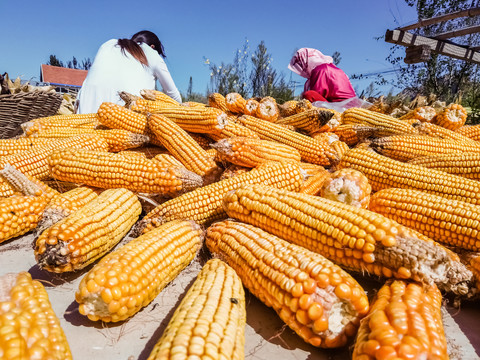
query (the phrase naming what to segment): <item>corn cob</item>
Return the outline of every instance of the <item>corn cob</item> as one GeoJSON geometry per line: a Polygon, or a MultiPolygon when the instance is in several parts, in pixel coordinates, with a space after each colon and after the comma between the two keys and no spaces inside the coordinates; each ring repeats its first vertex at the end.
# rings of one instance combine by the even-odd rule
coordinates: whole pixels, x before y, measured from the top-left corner
{"type": "Polygon", "coordinates": [[[194,258],[201,245],[202,239],[202,233],[200,227],[192,221],[179,221],[170,222],[129,242],[125,245],[107,255],[82,278],[75,296],[76,300],[79,304],[79,312],[93,321],[116,322],[124,320],[132,316],[150,303],[168,283],[172,281],[194,258]]]}
{"type": "Polygon", "coordinates": [[[476,141],[480,141],[480,124],[478,125],[469,125],[463,126],[454,131],[476,141]]]}
{"type": "Polygon", "coordinates": [[[353,169],[346,168],[339,170],[334,172],[323,182],[323,186],[321,187],[319,195],[325,198],[362,208],[367,209],[369,203],[371,191],[371,187],[366,176],[359,171],[353,169]]]}
{"type": "Polygon", "coordinates": [[[425,122],[415,126],[418,130],[420,134],[423,134],[444,139],[448,139],[463,142],[476,142],[473,140],[466,136],[461,134],[458,132],[447,129],[439,125],[434,124],[425,122]]]}
{"type": "Polygon", "coordinates": [[[171,166],[179,168],[185,168],[185,166],[178,160],[172,155],[166,153],[156,155],[151,159],[160,163],[164,166],[170,167],[171,166]]]}
{"type": "Polygon", "coordinates": [[[320,255],[276,237],[250,225],[231,221],[223,221],[212,225],[207,229],[206,244],[211,252],[225,261],[236,270],[245,286],[266,305],[273,308],[284,322],[305,341],[315,346],[327,348],[341,347],[347,343],[347,339],[355,334],[360,318],[368,312],[368,300],[363,289],[349,274],[320,255]]]}
{"type": "Polygon", "coordinates": [[[165,148],[189,170],[203,177],[205,183],[211,183],[219,176],[221,171],[213,159],[209,157],[204,149],[177,124],[165,116],[153,114],[148,117],[148,125],[165,148]]]}
{"type": "Polygon", "coordinates": [[[243,112],[246,115],[255,116],[257,112],[259,106],[259,102],[258,100],[254,98],[251,98],[246,101],[245,106],[243,112]]]}
{"type": "Polygon", "coordinates": [[[193,220],[200,224],[208,223],[226,217],[222,204],[223,197],[226,193],[239,187],[244,184],[261,183],[284,188],[295,191],[299,190],[303,182],[303,176],[299,165],[292,163],[273,163],[268,166],[264,166],[259,169],[253,169],[249,172],[208,185],[177,197],[166,202],[160,205],[146,215],[139,223],[136,230],[146,232],[163,223],[176,219],[186,219],[193,220]]]}
{"type": "Polygon", "coordinates": [[[324,167],[319,165],[313,164],[306,162],[300,162],[298,164],[302,170],[306,175],[307,179],[308,178],[315,175],[320,172],[324,172],[325,170],[325,168],[324,167]]]}
{"type": "Polygon", "coordinates": [[[206,150],[210,149],[210,145],[212,142],[209,138],[202,134],[192,133],[191,132],[187,134],[189,135],[194,139],[197,144],[201,146],[204,150],[206,150]]]}
{"type": "Polygon", "coordinates": [[[390,158],[401,161],[408,161],[418,157],[429,156],[439,154],[446,154],[462,152],[469,152],[480,151],[480,144],[476,144],[471,141],[467,142],[463,142],[447,139],[440,139],[424,135],[395,135],[395,136],[373,139],[370,144],[371,148],[384,155],[390,158]]]}
{"type": "Polygon", "coordinates": [[[119,94],[121,98],[125,101],[125,107],[128,109],[140,114],[147,115],[155,112],[163,108],[167,107],[176,106],[180,106],[180,103],[173,104],[169,102],[160,101],[152,100],[145,99],[126,92],[120,92],[119,94]]]}
{"type": "Polygon", "coordinates": [[[247,185],[227,193],[224,197],[224,207],[228,216],[251,224],[293,243],[321,254],[339,265],[355,271],[372,273],[378,276],[409,278],[429,284],[435,283],[443,289],[462,295],[468,294],[472,275],[459,260],[456,256],[442,246],[423,236],[418,236],[416,232],[381,215],[368,210],[318,197],[270,187],[263,185],[247,185]]]}
{"type": "Polygon", "coordinates": [[[35,248],[35,257],[39,265],[48,271],[60,273],[82,269],[107,253],[124,237],[137,220],[142,210],[141,205],[135,194],[125,189],[109,189],[104,191],[97,197],[78,210],[46,230],[36,239],[35,248]]]}
{"type": "Polygon", "coordinates": [[[480,251],[480,207],[463,201],[451,200],[435,195],[416,190],[391,188],[376,192],[372,197],[370,203],[370,209],[399,223],[415,230],[435,240],[448,246],[475,251],[480,251]]]}
{"type": "Polygon", "coordinates": [[[55,149],[67,148],[76,149],[107,150],[107,145],[105,141],[97,135],[90,134],[80,135],[67,139],[62,139],[51,141],[43,147],[36,148],[32,150],[6,156],[0,158],[0,167],[7,163],[13,164],[18,170],[27,175],[29,175],[41,180],[49,178],[50,176],[48,168],[48,158],[55,149]]]}
{"type": "Polygon", "coordinates": [[[444,127],[451,130],[455,130],[459,128],[464,125],[467,117],[467,113],[465,109],[459,104],[451,104],[442,111],[436,115],[432,121],[436,124],[444,127]]]}
{"type": "Polygon", "coordinates": [[[216,108],[226,113],[229,111],[226,102],[225,98],[222,94],[218,93],[213,93],[209,95],[208,96],[208,105],[212,107],[216,108]]]}
{"type": "Polygon", "coordinates": [[[338,161],[338,157],[335,151],[327,143],[316,140],[308,136],[304,135],[285,129],[280,125],[245,115],[238,118],[239,123],[254,131],[264,140],[276,141],[282,144],[288,145],[296,149],[300,152],[302,160],[318,165],[329,166],[338,161]]]}
{"type": "Polygon", "coordinates": [[[150,139],[148,136],[131,132],[123,129],[110,129],[106,130],[96,130],[95,133],[101,136],[105,140],[108,145],[108,152],[118,152],[130,149],[139,147],[148,143],[150,139]]]}
{"type": "Polygon", "coordinates": [[[56,115],[48,117],[38,118],[21,124],[22,130],[26,136],[34,136],[38,133],[57,128],[75,128],[94,129],[99,123],[96,112],[89,114],[82,114],[60,115],[56,115]]]}
{"type": "Polygon", "coordinates": [[[360,108],[352,108],[345,110],[342,114],[342,124],[354,124],[380,128],[384,132],[389,135],[406,134],[417,134],[418,132],[412,125],[388,115],[382,114],[372,111],[360,108]]]}
{"type": "MultiPolygon", "coordinates": [[[[280,117],[287,117],[298,113],[297,111],[298,109],[296,100],[291,100],[279,105],[278,104],[279,113],[280,117]]],[[[252,113],[254,114],[246,114],[254,116],[256,114],[252,113]]]]}
{"type": "Polygon", "coordinates": [[[408,163],[421,166],[432,169],[438,170],[471,179],[480,180],[480,152],[467,152],[463,153],[459,152],[458,153],[434,155],[411,159],[408,163]]]}
{"type": "Polygon", "coordinates": [[[284,117],[277,120],[276,119],[276,123],[279,124],[291,125],[297,128],[305,131],[310,134],[312,134],[316,132],[332,118],[333,114],[334,113],[316,108],[314,109],[308,110],[288,117],[284,117]]]}
{"type": "Polygon", "coordinates": [[[125,188],[133,191],[154,194],[158,193],[168,196],[174,196],[202,185],[202,180],[200,176],[185,169],[174,166],[166,166],[157,161],[134,156],[125,156],[120,153],[114,153],[95,151],[73,150],[58,150],[52,154],[49,160],[51,174],[55,179],[104,188],[125,188]]]}
{"type": "Polygon", "coordinates": [[[460,256],[462,260],[466,265],[469,270],[473,273],[473,277],[474,279],[476,292],[474,293],[472,297],[478,298],[480,291],[480,253],[476,252],[460,252],[460,256]]]}
{"type": "Polygon", "coordinates": [[[312,195],[319,195],[325,181],[330,178],[331,174],[329,171],[325,170],[317,172],[315,175],[309,177],[304,183],[299,191],[301,193],[312,195]]]}
{"type": "Polygon", "coordinates": [[[29,175],[23,173],[8,163],[4,163],[4,168],[0,172],[0,178],[7,184],[11,194],[5,195],[5,192],[0,192],[0,197],[6,197],[19,194],[33,196],[45,196],[49,200],[58,195],[58,191],[52,188],[45,183],[29,175]]]}
{"type": "Polygon", "coordinates": [[[206,104],[199,102],[192,101],[188,101],[180,104],[180,106],[193,107],[206,107],[206,104]]]}
{"type": "Polygon", "coordinates": [[[184,359],[198,357],[207,357],[211,359],[224,359],[239,360],[244,359],[245,327],[246,321],[245,298],[244,290],[239,277],[232,268],[220,260],[212,259],[204,265],[196,280],[176,310],[161,338],[155,346],[147,360],[174,359],[184,359]]]}
{"type": "Polygon", "coordinates": [[[348,146],[353,146],[357,144],[365,139],[369,137],[374,137],[375,129],[374,127],[362,125],[354,124],[342,124],[331,131],[338,136],[341,141],[345,142],[348,146]]]}
{"type": "Polygon", "coordinates": [[[303,100],[299,100],[296,105],[297,105],[297,113],[300,112],[309,110],[315,108],[312,103],[309,100],[305,99],[301,99],[303,100]]]}
{"type": "Polygon", "coordinates": [[[45,208],[51,199],[59,193],[46,185],[34,179],[29,178],[7,163],[4,169],[0,170],[0,175],[14,188],[23,195],[17,195],[6,198],[0,197],[0,218],[2,219],[0,230],[0,243],[7,240],[24,234],[36,228],[45,208]]]}
{"type": "Polygon", "coordinates": [[[277,106],[276,100],[272,97],[266,96],[261,99],[257,108],[255,116],[259,118],[270,122],[274,122],[278,119],[279,115],[279,110],[277,106]]]}
{"type": "Polygon", "coordinates": [[[357,360],[396,359],[448,359],[447,348],[447,343],[443,326],[441,313],[442,295],[436,286],[427,286],[417,283],[408,283],[403,281],[395,280],[386,283],[378,292],[368,315],[361,322],[356,341],[352,359],[357,360]]]}
{"type": "Polygon", "coordinates": [[[422,191],[444,197],[448,199],[458,200],[475,204],[480,205],[480,183],[474,180],[468,179],[418,165],[403,163],[378,154],[372,151],[361,149],[351,149],[341,160],[337,167],[338,169],[347,168],[352,168],[361,172],[367,177],[374,192],[391,187],[416,189],[422,191]]]}
{"type": "Polygon", "coordinates": [[[174,105],[179,105],[179,103],[175,100],[162,92],[155,90],[148,89],[144,89],[140,91],[140,95],[145,99],[155,101],[160,101],[166,103],[168,103],[174,105]]]}
{"type": "Polygon", "coordinates": [[[421,107],[417,107],[411,111],[410,111],[406,114],[400,117],[399,119],[403,120],[407,120],[412,119],[418,120],[423,123],[424,122],[430,123],[432,120],[436,115],[436,109],[431,106],[419,106],[421,107]]]}
{"type": "Polygon", "coordinates": [[[221,140],[211,146],[221,154],[221,157],[234,164],[246,167],[255,167],[267,161],[300,161],[301,157],[298,151],[290,146],[266,140],[255,139],[246,137],[233,137],[221,140]]]}
{"type": "Polygon", "coordinates": [[[17,274],[10,273],[0,277],[0,357],[4,360],[50,359],[61,360],[71,360],[72,356],[66,337],[59,320],[52,308],[47,292],[41,282],[32,279],[28,272],[21,272],[17,274]]]}
{"type": "Polygon", "coordinates": [[[221,132],[209,133],[208,137],[216,141],[227,138],[234,137],[248,137],[258,139],[260,138],[258,134],[252,130],[251,130],[244,126],[235,122],[236,118],[232,117],[228,117],[227,123],[221,132]]]}
{"type": "Polygon", "coordinates": [[[227,109],[231,112],[235,114],[243,114],[246,102],[246,100],[239,93],[231,92],[233,93],[228,93],[225,97],[225,102],[227,109]]]}
{"type": "Polygon", "coordinates": [[[335,151],[339,159],[341,159],[350,149],[350,147],[344,142],[339,140],[337,141],[333,141],[331,144],[332,149],[335,151]]]}
{"type": "Polygon", "coordinates": [[[145,158],[150,159],[160,154],[163,154],[167,151],[162,147],[150,145],[146,145],[148,146],[142,146],[142,147],[129,150],[125,151],[122,151],[121,154],[142,154],[145,158]]]}
{"type": "Polygon", "coordinates": [[[99,195],[91,188],[80,186],[61,194],[56,195],[49,201],[42,214],[35,230],[37,237],[45,230],[82,207],[94,199],[99,195]]]}
{"type": "Polygon", "coordinates": [[[96,132],[96,129],[91,128],[73,127],[56,127],[37,132],[35,135],[27,138],[20,138],[25,139],[34,140],[38,143],[42,142],[44,143],[50,139],[62,139],[84,134],[92,134],[96,132]]]}
{"type": "MultiPolygon", "coordinates": [[[[338,127],[341,125],[341,113],[335,112],[333,112],[333,115],[331,119],[326,122],[323,126],[318,129],[318,131],[311,134],[312,136],[316,133],[328,132],[332,132],[338,127]]],[[[319,108],[325,111],[329,111],[329,109],[325,109],[319,108]]]]}
{"type": "Polygon", "coordinates": [[[183,129],[190,132],[209,134],[213,132],[220,133],[227,123],[228,122],[226,114],[220,110],[212,107],[184,107],[178,106],[176,107],[172,106],[160,109],[155,112],[155,114],[161,114],[172,120],[176,123],[183,129]]]}
{"type": "Polygon", "coordinates": [[[223,180],[242,174],[247,172],[251,170],[251,168],[244,167],[236,165],[229,165],[223,172],[219,180],[223,180]]]}
{"type": "Polygon", "coordinates": [[[112,129],[121,129],[140,134],[145,134],[147,129],[147,118],[146,116],[116,104],[108,102],[103,102],[100,106],[97,113],[99,121],[102,125],[112,129]]]}
{"type": "MultiPolygon", "coordinates": [[[[48,147],[52,145],[51,139],[41,137],[35,138],[21,138],[4,139],[0,139],[0,157],[5,156],[17,154],[25,151],[29,151],[43,147],[48,147]]],[[[77,134],[94,133],[96,130],[91,130],[79,129],[82,131],[78,133],[77,129],[71,128],[65,128],[66,132],[69,132],[70,135],[64,137],[71,137],[74,132],[77,134]]]]}

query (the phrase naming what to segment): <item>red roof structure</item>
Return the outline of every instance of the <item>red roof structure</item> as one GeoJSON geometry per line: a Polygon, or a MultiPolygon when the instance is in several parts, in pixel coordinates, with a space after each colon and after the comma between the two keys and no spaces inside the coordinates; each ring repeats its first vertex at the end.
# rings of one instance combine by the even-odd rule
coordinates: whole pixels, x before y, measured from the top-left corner
{"type": "Polygon", "coordinates": [[[81,87],[87,75],[88,71],[84,70],[74,69],[49,65],[41,64],[41,81],[50,83],[52,85],[79,87],[81,87]]]}

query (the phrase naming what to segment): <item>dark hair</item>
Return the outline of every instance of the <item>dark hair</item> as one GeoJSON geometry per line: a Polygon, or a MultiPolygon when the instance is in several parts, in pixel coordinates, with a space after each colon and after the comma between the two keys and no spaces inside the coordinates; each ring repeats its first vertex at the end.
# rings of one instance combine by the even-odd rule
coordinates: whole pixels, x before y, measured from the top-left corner
{"type": "Polygon", "coordinates": [[[148,66],[148,61],[142,49],[139,44],[144,43],[152,47],[164,58],[166,57],[163,46],[157,36],[152,32],[144,30],[136,33],[129,39],[119,39],[117,43],[120,47],[123,54],[127,51],[136,59],[141,63],[146,66],[148,66]]]}

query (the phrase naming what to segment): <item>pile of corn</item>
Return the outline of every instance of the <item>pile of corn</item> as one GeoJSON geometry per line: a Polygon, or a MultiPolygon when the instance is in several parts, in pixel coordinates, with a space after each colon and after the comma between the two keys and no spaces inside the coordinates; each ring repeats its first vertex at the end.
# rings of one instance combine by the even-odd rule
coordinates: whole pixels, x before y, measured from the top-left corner
{"type": "MultiPolygon", "coordinates": [[[[54,273],[81,272],[82,279],[77,291],[71,295],[79,305],[79,312],[93,321],[115,322],[126,321],[147,305],[195,258],[203,246],[211,256],[170,320],[148,359],[210,358],[243,359],[246,309],[244,288],[274,309],[280,318],[307,343],[323,348],[336,348],[351,345],[353,359],[393,359],[448,358],[440,308],[443,296],[474,300],[478,295],[478,266],[472,253],[480,251],[480,126],[465,126],[466,112],[455,103],[438,110],[417,109],[400,119],[370,110],[351,108],[342,113],[313,107],[308,101],[291,101],[279,106],[273,98],[245,99],[239,94],[211,94],[208,105],[192,102],[180,104],[160,92],[146,89],[139,97],[124,93],[125,106],[103,103],[96,113],[35,119],[22,125],[24,136],[0,141],[0,190],[1,214],[0,243],[33,231],[35,258],[41,268],[54,273]],[[377,279],[380,291],[372,299],[357,281],[361,276],[377,279]],[[121,247],[115,247],[127,234],[135,238],[121,247]]],[[[0,359],[17,359],[20,353],[27,358],[71,358],[70,351],[42,284],[21,272],[0,280],[0,359]]]]}

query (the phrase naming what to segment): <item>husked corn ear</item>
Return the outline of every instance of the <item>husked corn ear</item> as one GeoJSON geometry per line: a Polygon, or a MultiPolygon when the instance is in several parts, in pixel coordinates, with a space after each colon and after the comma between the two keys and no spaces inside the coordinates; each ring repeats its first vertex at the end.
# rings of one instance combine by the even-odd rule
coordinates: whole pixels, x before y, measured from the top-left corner
{"type": "MultiPolygon", "coordinates": [[[[295,100],[289,100],[282,104],[278,105],[280,118],[281,117],[287,117],[298,113],[297,101],[295,100]]],[[[252,114],[246,114],[254,116],[255,115],[253,112],[252,114]]]]}
{"type": "Polygon", "coordinates": [[[408,188],[423,191],[444,197],[448,199],[458,200],[475,204],[480,206],[480,183],[477,181],[446,173],[442,171],[431,169],[418,165],[400,162],[378,154],[372,151],[361,149],[352,149],[344,155],[337,167],[338,169],[347,168],[352,168],[363,173],[368,179],[373,191],[378,191],[389,187],[408,188]]]}
{"type": "Polygon", "coordinates": [[[245,106],[243,112],[244,114],[254,116],[256,115],[259,105],[259,101],[258,100],[254,98],[251,98],[246,101],[245,106]]]}
{"type": "Polygon", "coordinates": [[[228,216],[261,228],[281,238],[320,254],[343,267],[355,271],[372,273],[378,276],[408,278],[430,284],[435,283],[443,289],[462,295],[468,294],[470,290],[469,285],[472,275],[459,260],[457,256],[432,240],[419,235],[414,231],[374,212],[323,198],[256,184],[239,187],[224,196],[224,208],[228,216]]]}
{"type": "Polygon", "coordinates": [[[377,293],[369,313],[361,322],[356,340],[352,360],[398,359],[448,359],[446,338],[441,316],[442,295],[435,285],[427,286],[417,283],[411,283],[398,280],[394,280],[386,283],[377,293]]]}
{"type": "Polygon", "coordinates": [[[219,109],[224,112],[225,112],[229,111],[227,106],[225,97],[222,94],[218,93],[213,93],[209,95],[208,96],[208,105],[215,108],[219,109]]]}
{"type": "Polygon", "coordinates": [[[307,162],[299,162],[298,164],[300,167],[305,173],[307,177],[313,176],[320,172],[324,172],[325,170],[324,166],[309,163],[307,162]]]}
{"type": "Polygon", "coordinates": [[[342,114],[342,124],[356,124],[379,128],[387,134],[389,135],[404,134],[418,134],[418,132],[411,124],[387,115],[361,108],[351,108],[345,110],[342,114]]]}
{"type": "MultiPolygon", "coordinates": [[[[53,152],[58,149],[68,148],[71,149],[83,149],[107,151],[108,148],[106,143],[102,138],[97,135],[91,134],[85,134],[66,139],[61,139],[50,142],[44,146],[16,154],[5,156],[0,158],[0,166],[3,166],[7,163],[14,165],[18,170],[25,174],[36,178],[42,180],[50,178],[50,174],[48,164],[48,159],[53,152]]],[[[4,186],[0,183],[0,187],[4,186]]]]}
{"type": "Polygon", "coordinates": [[[170,282],[193,260],[202,243],[202,232],[199,226],[191,221],[182,221],[178,220],[167,223],[133,240],[102,258],[82,279],[74,298],[79,304],[79,312],[94,321],[115,322],[124,320],[132,316],[150,303],[163,289],[170,282]]]}
{"type": "Polygon", "coordinates": [[[96,130],[96,134],[100,135],[105,140],[108,145],[108,152],[116,152],[125,151],[125,150],[139,147],[148,143],[150,139],[148,136],[141,134],[135,133],[122,129],[111,129],[107,130],[96,130]]]}
{"type": "Polygon", "coordinates": [[[131,149],[126,151],[122,151],[121,154],[140,154],[146,158],[149,159],[153,158],[158,155],[161,154],[165,154],[166,150],[162,147],[157,146],[153,145],[146,145],[148,146],[143,146],[139,148],[131,149]]]}
{"type": "Polygon", "coordinates": [[[189,170],[203,177],[206,183],[211,183],[218,177],[221,171],[214,160],[208,156],[205,150],[184,130],[172,120],[162,115],[157,114],[148,115],[148,125],[165,148],[189,170]]]}
{"type": "Polygon", "coordinates": [[[228,117],[227,123],[223,129],[219,132],[214,132],[207,134],[210,138],[216,141],[227,138],[234,137],[248,137],[258,139],[260,138],[258,134],[244,126],[235,122],[236,118],[232,117],[228,117]]]}
{"type": "Polygon", "coordinates": [[[49,160],[50,172],[55,179],[104,188],[124,188],[138,192],[174,196],[202,185],[202,180],[200,176],[178,166],[166,166],[158,161],[137,156],[125,156],[120,153],[113,153],[96,151],[72,150],[58,150],[53,153],[49,160]]]}
{"type": "Polygon", "coordinates": [[[368,299],[362,287],[346,272],[320,255],[299,246],[290,243],[253,226],[233,221],[224,221],[213,224],[207,229],[206,244],[210,251],[233,267],[246,287],[266,305],[273,308],[284,322],[305,341],[317,347],[332,348],[343,346],[355,334],[360,320],[368,311],[368,299]]]}
{"type": "Polygon", "coordinates": [[[239,123],[254,131],[259,135],[261,139],[266,140],[275,141],[292,147],[296,149],[300,152],[301,157],[304,161],[319,165],[328,166],[338,161],[338,156],[328,143],[317,140],[310,137],[290,130],[284,129],[281,125],[275,124],[265,120],[259,119],[246,115],[237,118],[239,123]]]}
{"type": "Polygon", "coordinates": [[[342,124],[332,130],[334,134],[338,135],[339,139],[347,144],[347,145],[352,146],[356,145],[364,139],[371,136],[373,133],[373,127],[363,125],[353,124],[342,124]]]}
{"type": "Polygon", "coordinates": [[[419,165],[424,167],[441,171],[467,178],[471,179],[480,180],[480,151],[476,152],[462,152],[447,154],[441,154],[415,158],[409,161],[410,164],[419,165]]]}
{"type": "Polygon", "coordinates": [[[103,102],[100,106],[97,113],[98,115],[99,122],[109,128],[114,129],[123,129],[134,133],[145,134],[147,129],[147,117],[142,114],[110,102],[103,102]]]}
{"type": "Polygon", "coordinates": [[[176,359],[187,359],[195,357],[205,357],[211,359],[223,359],[240,360],[244,359],[245,329],[246,320],[245,297],[243,286],[241,281],[235,270],[219,259],[211,259],[203,267],[192,286],[188,291],[173,315],[161,338],[155,346],[147,360],[176,359]]]}
{"type": "Polygon", "coordinates": [[[418,120],[423,123],[424,122],[430,123],[432,120],[436,115],[436,111],[434,107],[430,106],[421,106],[414,109],[403,116],[402,116],[398,119],[404,120],[413,119],[418,120]]]}
{"type": "Polygon", "coordinates": [[[408,161],[418,157],[440,154],[446,154],[451,153],[480,151],[480,145],[473,142],[463,142],[447,139],[441,139],[424,135],[397,135],[388,137],[373,139],[369,145],[378,152],[393,159],[401,161],[408,161]]]}
{"type": "Polygon", "coordinates": [[[228,93],[225,97],[225,103],[228,110],[233,113],[238,114],[243,114],[246,102],[246,100],[239,93],[231,92],[233,93],[228,93]]]}
{"type": "Polygon", "coordinates": [[[2,220],[0,224],[0,243],[12,238],[22,235],[32,230],[36,227],[41,216],[45,208],[48,203],[48,199],[44,196],[22,196],[18,195],[6,198],[2,197],[0,199],[0,216],[2,220]]]}
{"type": "Polygon", "coordinates": [[[42,214],[35,231],[38,236],[46,229],[68,216],[88,203],[98,196],[96,192],[91,188],[83,186],[78,187],[55,196],[49,201],[42,214]]]}
{"type": "Polygon", "coordinates": [[[175,100],[169,96],[164,93],[160,91],[149,89],[144,89],[140,91],[140,95],[145,99],[155,101],[160,101],[166,103],[168,103],[174,105],[179,105],[178,101],[175,100]]]}
{"type": "Polygon", "coordinates": [[[154,113],[157,114],[161,114],[172,120],[180,126],[183,130],[191,132],[208,134],[217,132],[218,133],[222,131],[222,130],[228,122],[226,114],[217,108],[209,107],[188,107],[178,106],[174,107],[173,106],[160,109],[154,113]]]}
{"type": "Polygon", "coordinates": [[[467,117],[467,113],[465,109],[459,104],[451,104],[442,111],[436,115],[432,122],[436,124],[444,127],[451,130],[455,130],[459,128],[464,125],[467,117]]]}
{"type": "Polygon", "coordinates": [[[163,153],[157,155],[152,158],[155,161],[157,161],[163,165],[161,166],[171,166],[181,168],[185,168],[185,166],[178,160],[172,155],[167,153],[163,153]]]}
{"type": "Polygon", "coordinates": [[[258,106],[256,111],[255,116],[259,118],[270,122],[274,122],[278,119],[279,115],[279,110],[276,101],[273,97],[266,96],[261,99],[258,106]]]}
{"type": "Polygon", "coordinates": [[[273,163],[268,166],[264,166],[259,169],[252,169],[251,171],[199,188],[170,200],[158,206],[147,214],[139,223],[136,230],[146,232],[163,223],[176,219],[188,219],[193,220],[200,224],[208,223],[225,217],[225,213],[222,207],[223,196],[228,192],[239,187],[244,184],[261,183],[293,190],[298,192],[303,182],[303,175],[299,165],[292,163],[273,163]]]}
{"type": "Polygon", "coordinates": [[[333,114],[331,112],[317,108],[309,110],[300,113],[278,119],[275,123],[280,124],[291,125],[296,128],[301,129],[311,134],[319,130],[323,126],[332,118],[333,114]]]}
{"type": "Polygon", "coordinates": [[[51,140],[49,139],[62,139],[84,134],[92,134],[96,132],[96,129],[92,128],[84,128],[78,127],[80,128],[64,127],[55,127],[57,128],[52,128],[44,130],[38,132],[33,136],[26,138],[19,138],[24,139],[36,140],[39,144],[41,140],[44,144],[45,143],[51,140]]]}
{"type": "Polygon", "coordinates": [[[301,193],[312,195],[318,195],[320,192],[322,188],[325,181],[330,178],[331,174],[328,170],[323,170],[318,172],[314,175],[309,177],[304,183],[299,191],[301,193]]]}
{"type": "Polygon", "coordinates": [[[229,165],[223,172],[220,178],[220,180],[224,180],[233,177],[247,172],[251,170],[251,168],[244,167],[236,165],[229,165]]]}
{"type": "Polygon", "coordinates": [[[20,125],[23,131],[26,136],[36,136],[37,133],[46,131],[50,129],[69,128],[75,128],[92,129],[96,128],[99,124],[98,118],[96,113],[90,113],[88,114],[53,115],[55,116],[39,118],[26,122],[20,125]]]}
{"type": "Polygon", "coordinates": [[[28,151],[46,146],[47,146],[51,143],[51,139],[39,138],[14,138],[10,139],[0,139],[0,156],[4,156],[16,154],[26,151],[28,151]]]}
{"type": "Polygon", "coordinates": [[[104,190],[100,195],[72,214],[47,229],[35,241],[35,257],[39,265],[48,271],[60,273],[82,269],[107,253],[125,236],[138,219],[142,209],[137,196],[126,188],[104,190]]]}
{"type": "Polygon", "coordinates": [[[480,206],[450,199],[416,190],[408,189],[389,188],[376,192],[371,198],[370,209],[410,228],[414,229],[436,241],[451,247],[460,248],[475,251],[480,251],[480,206]]]}
{"type": "Polygon", "coordinates": [[[476,125],[465,125],[455,130],[458,133],[472,139],[476,141],[480,141],[480,124],[476,125]]]}
{"type": "Polygon", "coordinates": [[[418,125],[415,127],[418,129],[420,134],[424,134],[439,138],[453,140],[463,142],[471,142],[475,143],[475,141],[464,135],[460,133],[443,127],[432,123],[425,122],[418,125]]]}
{"type": "MultiPolygon", "coordinates": [[[[58,195],[60,193],[58,191],[52,188],[43,182],[31,176],[24,174],[17,169],[13,166],[6,162],[3,169],[0,170],[0,177],[9,187],[13,191],[20,194],[30,196],[45,196],[49,200],[58,195]]],[[[11,195],[0,195],[6,197],[11,195]]]]}
{"type": "Polygon", "coordinates": [[[353,169],[345,168],[334,172],[324,181],[321,189],[319,195],[325,198],[358,207],[366,209],[368,208],[369,201],[372,188],[368,181],[367,177],[359,171],[353,169]]]}
{"type": "Polygon", "coordinates": [[[299,151],[287,145],[281,144],[276,142],[245,137],[233,137],[221,140],[211,146],[218,151],[225,160],[234,164],[246,167],[255,167],[268,161],[300,161],[301,157],[299,151]]]}
{"type": "Polygon", "coordinates": [[[202,134],[191,133],[191,132],[187,134],[190,135],[195,141],[198,144],[205,150],[206,150],[210,149],[210,145],[212,142],[213,141],[204,135],[202,134]]]}
{"type": "Polygon", "coordinates": [[[17,274],[9,273],[0,277],[0,358],[4,360],[26,360],[31,359],[48,360],[52,359],[59,360],[71,360],[72,356],[68,342],[59,320],[52,308],[47,292],[41,282],[32,279],[28,272],[21,272],[17,274]]]}

